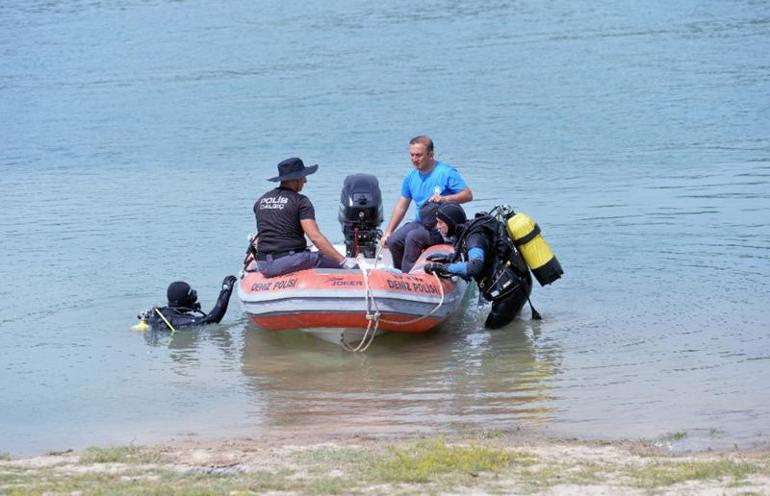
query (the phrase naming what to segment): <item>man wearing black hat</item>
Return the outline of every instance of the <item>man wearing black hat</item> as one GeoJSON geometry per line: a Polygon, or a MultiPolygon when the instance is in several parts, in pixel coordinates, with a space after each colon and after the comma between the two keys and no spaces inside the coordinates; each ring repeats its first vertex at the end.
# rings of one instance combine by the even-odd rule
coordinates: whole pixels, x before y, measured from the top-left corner
{"type": "Polygon", "coordinates": [[[268,180],[281,183],[278,187],[267,192],[256,201],[254,206],[257,228],[257,243],[256,254],[257,268],[266,277],[274,277],[288,273],[311,268],[356,268],[356,263],[340,254],[320,231],[315,219],[314,207],[309,199],[300,193],[307,181],[307,176],[316,172],[318,165],[306,167],[300,158],[290,158],[278,163],[279,175],[268,180]],[[309,252],[305,238],[306,234],[319,252],[309,252]]]}

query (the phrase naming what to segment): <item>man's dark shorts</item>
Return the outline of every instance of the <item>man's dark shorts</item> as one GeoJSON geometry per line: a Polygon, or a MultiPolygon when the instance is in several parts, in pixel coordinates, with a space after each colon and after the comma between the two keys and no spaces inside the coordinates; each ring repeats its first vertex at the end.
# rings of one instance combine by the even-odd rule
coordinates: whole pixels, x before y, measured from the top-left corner
{"type": "Polygon", "coordinates": [[[318,252],[305,251],[301,251],[275,259],[268,255],[266,260],[261,261],[257,261],[257,267],[260,273],[265,277],[269,278],[284,275],[288,273],[314,268],[340,268],[339,264],[328,257],[318,252]]]}
{"type": "Polygon", "coordinates": [[[412,221],[403,225],[392,234],[388,241],[388,247],[393,257],[394,267],[401,270],[406,273],[410,271],[419,257],[426,248],[443,242],[441,235],[436,228],[428,230],[418,221],[412,221]]]}

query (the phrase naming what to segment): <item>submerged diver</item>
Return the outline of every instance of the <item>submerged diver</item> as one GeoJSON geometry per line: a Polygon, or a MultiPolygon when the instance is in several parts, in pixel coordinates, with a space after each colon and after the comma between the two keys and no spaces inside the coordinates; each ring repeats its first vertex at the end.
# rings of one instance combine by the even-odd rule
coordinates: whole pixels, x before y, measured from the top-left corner
{"type": "MultiPolygon", "coordinates": [[[[432,261],[424,265],[425,272],[445,277],[456,275],[466,279],[473,279],[477,282],[480,293],[486,300],[492,302],[492,307],[484,326],[491,329],[501,328],[512,321],[527,301],[532,287],[532,280],[526,264],[508,237],[501,222],[491,215],[479,214],[472,221],[468,221],[462,207],[456,203],[444,203],[437,211],[437,227],[444,237],[454,236],[456,240],[454,244],[455,258],[432,261]]],[[[538,319],[539,315],[533,310],[533,318],[538,319]]]]}
{"type": "Polygon", "coordinates": [[[208,314],[203,312],[197,298],[197,292],[187,283],[183,281],[175,281],[168,286],[167,293],[168,304],[164,307],[155,307],[139,315],[140,321],[146,321],[153,329],[160,329],[167,328],[172,331],[182,327],[187,327],[220,322],[226,313],[230,297],[237,279],[232,274],[224,278],[220,292],[215,305],[208,314]]]}

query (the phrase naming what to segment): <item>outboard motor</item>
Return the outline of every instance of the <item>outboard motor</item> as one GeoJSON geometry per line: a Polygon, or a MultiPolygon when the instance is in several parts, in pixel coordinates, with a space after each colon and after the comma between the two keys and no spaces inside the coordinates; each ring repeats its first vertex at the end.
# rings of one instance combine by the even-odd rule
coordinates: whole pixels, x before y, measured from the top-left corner
{"type": "Polygon", "coordinates": [[[383,221],[383,212],[381,194],[378,181],[375,176],[366,174],[353,174],[345,178],[340,200],[340,209],[338,218],[342,226],[346,248],[346,257],[356,257],[359,253],[368,258],[375,257],[378,244],[383,232],[378,228],[383,221]]]}

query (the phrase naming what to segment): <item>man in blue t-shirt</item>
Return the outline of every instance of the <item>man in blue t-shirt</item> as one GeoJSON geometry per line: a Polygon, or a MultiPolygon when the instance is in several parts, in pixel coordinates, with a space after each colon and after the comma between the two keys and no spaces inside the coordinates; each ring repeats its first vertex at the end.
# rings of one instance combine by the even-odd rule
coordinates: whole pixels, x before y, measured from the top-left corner
{"type": "Polygon", "coordinates": [[[420,210],[428,201],[441,203],[445,202],[464,203],[473,200],[472,193],[457,170],[452,166],[434,159],[434,142],[427,136],[421,135],[410,140],[410,159],[415,168],[408,173],[402,183],[401,194],[393,210],[389,224],[381,239],[381,245],[387,245],[392,255],[394,266],[404,272],[409,272],[419,256],[426,247],[439,243],[441,238],[433,225],[426,226],[421,222],[420,210]],[[407,223],[396,230],[408,209],[411,201],[415,201],[417,213],[415,220],[407,223]]]}

